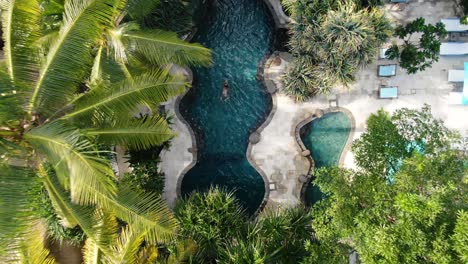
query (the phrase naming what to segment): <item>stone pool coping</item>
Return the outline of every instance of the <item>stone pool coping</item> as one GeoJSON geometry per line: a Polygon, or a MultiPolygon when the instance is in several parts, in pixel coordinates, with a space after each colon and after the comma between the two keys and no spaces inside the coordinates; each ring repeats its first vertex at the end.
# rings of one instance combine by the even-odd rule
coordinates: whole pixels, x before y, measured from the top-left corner
{"type": "Polygon", "coordinates": [[[289,23],[291,20],[284,12],[283,7],[280,1],[281,0],[264,0],[265,3],[269,9],[271,14],[273,18],[277,29],[281,28],[286,29],[288,28],[289,23]]]}
{"type": "Polygon", "coordinates": [[[269,79],[268,70],[271,64],[276,57],[278,53],[275,51],[270,54],[266,56],[266,59],[262,60],[257,72],[259,80],[260,79],[265,90],[270,94],[272,101],[271,109],[268,115],[261,125],[249,136],[249,140],[248,145],[246,152],[247,159],[251,165],[262,177],[265,185],[265,192],[264,199],[255,213],[256,214],[260,213],[265,207],[269,199],[270,194],[270,190],[269,185],[270,184],[268,176],[266,174],[256,162],[252,155],[252,147],[259,141],[253,140],[256,136],[260,140],[261,136],[261,132],[267,127],[273,118],[277,110],[277,106],[276,89],[269,88],[270,82],[273,82],[269,79]]]}
{"type": "Polygon", "coordinates": [[[300,136],[300,132],[303,127],[311,122],[316,119],[320,118],[325,114],[337,112],[341,112],[347,115],[350,120],[351,124],[350,131],[348,135],[346,143],[341,152],[338,164],[338,167],[343,167],[346,154],[350,151],[352,143],[354,138],[354,134],[356,127],[356,122],[354,117],[351,111],[343,107],[336,106],[324,109],[318,109],[310,116],[297,123],[295,127],[295,133],[294,133],[296,141],[301,153],[305,156],[305,154],[310,163],[309,171],[307,176],[308,180],[304,182],[301,190],[301,200],[305,203],[305,193],[308,186],[314,178],[313,172],[315,168],[315,162],[311,152],[305,145],[302,140],[300,136]]]}

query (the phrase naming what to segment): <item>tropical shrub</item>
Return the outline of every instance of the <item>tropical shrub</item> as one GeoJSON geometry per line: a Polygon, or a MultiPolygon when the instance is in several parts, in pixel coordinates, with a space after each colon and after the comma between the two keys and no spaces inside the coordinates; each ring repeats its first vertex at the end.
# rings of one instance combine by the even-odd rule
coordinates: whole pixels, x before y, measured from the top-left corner
{"type": "Polygon", "coordinates": [[[337,85],[347,86],[354,82],[356,74],[360,67],[365,66],[373,60],[379,46],[386,41],[391,34],[391,28],[389,20],[385,17],[383,12],[376,8],[361,9],[355,1],[347,0],[333,0],[321,1],[317,0],[311,1],[300,0],[286,2],[287,9],[291,14],[293,21],[291,28],[290,50],[295,58],[284,77],[285,92],[293,96],[298,100],[305,100],[319,94],[327,94],[337,85]]]}
{"type": "Polygon", "coordinates": [[[143,150],[132,150],[128,151],[128,163],[132,170],[132,171],[123,175],[121,182],[122,182],[146,192],[151,192],[162,196],[165,180],[164,172],[160,172],[159,166],[160,161],[160,154],[162,150],[169,147],[171,141],[168,141],[159,146],[143,150]]]}
{"type": "Polygon", "coordinates": [[[218,188],[211,188],[205,193],[201,193],[195,192],[186,199],[178,201],[174,210],[176,217],[179,220],[181,236],[193,239],[197,244],[199,249],[197,258],[201,261],[206,263],[210,263],[216,260],[218,256],[219,249],[223,247],[225,243],[234,237],[243,230],[247,220],[246,214],[236,199],[232,192],[225,192],[218,188]]]}
{"type": "Polygon", "coordinates": [[[312,218],[302,206],[288,209],[268,210],[254,219],[248,219],[232,193],[225,192],[217,188],[212,188],[206,193],[194,193],[188,198],[177,203],[175,213],[181,228],[181,235],[192,239],[197,243],[198,251],[195,255],[194,260],[199,263],[299,263],[309,255],[309,250],[305,245],[312,242],[313,235],[311,225],[312,218]]]}

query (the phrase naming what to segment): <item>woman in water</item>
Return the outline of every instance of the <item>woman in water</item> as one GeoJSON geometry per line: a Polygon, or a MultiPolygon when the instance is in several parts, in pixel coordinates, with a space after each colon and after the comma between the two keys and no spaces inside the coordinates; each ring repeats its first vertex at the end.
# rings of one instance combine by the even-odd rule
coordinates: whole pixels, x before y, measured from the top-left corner
{"type": "Polygon", "coordinates": [[[222,93],[222,97],[223,99],[227,99],[228,97],[229,85],[227,81],[228,80],[224,80],[222,93]]]}

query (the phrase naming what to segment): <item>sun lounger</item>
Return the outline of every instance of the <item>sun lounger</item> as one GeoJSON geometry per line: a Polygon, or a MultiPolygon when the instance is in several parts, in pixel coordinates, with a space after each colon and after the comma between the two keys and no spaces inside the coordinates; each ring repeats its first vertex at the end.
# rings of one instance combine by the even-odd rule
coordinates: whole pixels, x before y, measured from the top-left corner
{"type": "Polygon", "coordinates": [[[447,32],[464,32],[468,31],[468,25],[464,25],[460,23],[460,18],[449,18],[447,19],[442,19],[441,22],[442,23],[445,25],[445,28],[447,32]]]}
{"type": "Polygon", "coordinates": [[[467,55],[468,53],[468,43],[454,42],[450,42],[446,43],[442,43],[440,47],[440,55],[467,55]]]}
{"type": "Polygon", "coordinates": [[[396,74],[396,64],[390,64],[388,65],[379,65],[378,68],[378,76],[381,77],[388,77],[395,76],[396,74]]]}
{"type": "Polygon", "coordinates": [[[451,82],[464,82],[465,76],[464,70],[449,70],[448,77],[448,81],[451,82]]]}
{"type": "Polygon", "coordinates": [[[398,98],[398,87],[394,86],[390,87],[381,86],[379,89],[379,99],[394,99],[398,98]]]}

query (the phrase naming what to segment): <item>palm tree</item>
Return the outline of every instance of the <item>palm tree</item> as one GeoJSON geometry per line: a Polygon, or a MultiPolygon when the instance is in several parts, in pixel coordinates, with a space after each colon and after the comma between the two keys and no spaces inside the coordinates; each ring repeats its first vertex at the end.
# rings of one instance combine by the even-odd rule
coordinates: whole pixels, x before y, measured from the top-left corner
{"type": "MultiPolygon", "coordinates": [[[[2,15],[4,50],[4,59],[0,67],[0,249],[17,255],[31,229],[29,224],[35,217],[32,211],[37,190],[45,189],[64,226],[79,226],[100,252],[110,252],[108,234],[100,232],[100,226],[107,223],[106,218],[116,217],[125,222],[131,232],[142,235],[143,239],[149,243],[157,243],[171,238],[177,226],[176,221],[162,200],[152,195],[134,191],[131,187],[119,185],[107,159],[108,151],[102,149],[102,145],[122,145],[132,149],[143,149],[163,143],[173,136],[164,118],[157,115],[138,120],[133,117],[139,105],[155,106],[184,91],[187,85],[182,76],[168,74],[168,70],[154,67],[144,72],[137,72],[125,79],[115,82],[100,73],[100,56],[105,48],[114,51],[115,58],[133,57],[146,59],[154,65],[164,65],[172,62],[181,63],[209,62],[209,51],[197,45],[188,44],[161,34],[167,41],[157,47],[153,39],[156,33],[144,32],[135,33],[117,22],[128,6],[124,0],[70,0],[65,2],[63,17],[59,31],[48,37],[47,45],[39,45],[44,36],[41,32],[40,22],[42,18],[40,0],[0,0],[2,15]],[[190,47],[201,51],[205,55],[195,54],[195,60],[190,55],[190,47]],[[119,54],[120,43],[127,49],[119,54]]],[[[131,64],[121,60],[127,66],[131,64]]]]}
{"type": "Polygon", "coordinates": [[[379,46],[387,40],[391,34],[391,26],[389,21],[385,16],[383,12],[376,8],[360,8],[356,1],[351,0],[304,1],[288,1],[288,7],[293,15],[294,22],[290,41],[291,51],[296,58],[295,62],[297,65],[291,66],[284,80],[286,92],[301,100],[307,99],[318,94],[327,94],[337,85],[350,86],[355,80],[355,76],[360,67],[364,67],[373,60],[379,46]]]}

